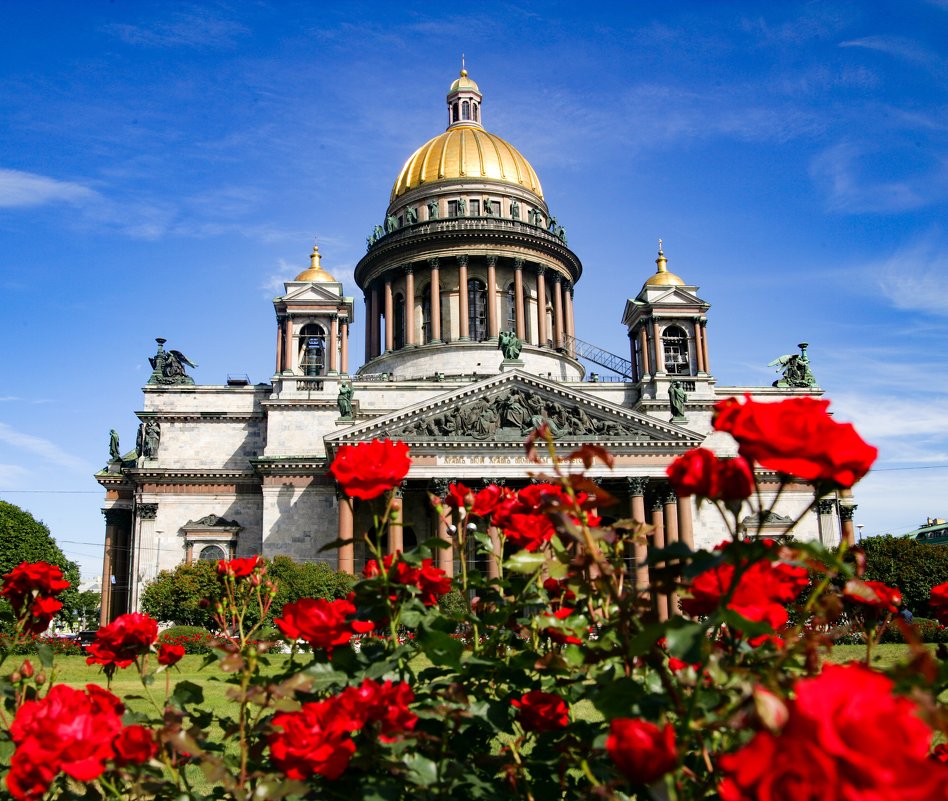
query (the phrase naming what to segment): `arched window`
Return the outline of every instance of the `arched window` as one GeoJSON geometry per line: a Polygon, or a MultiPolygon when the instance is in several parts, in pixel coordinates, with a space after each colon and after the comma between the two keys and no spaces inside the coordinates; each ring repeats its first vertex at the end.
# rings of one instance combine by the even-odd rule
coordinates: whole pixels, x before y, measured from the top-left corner
{"type": "Polygon", "coordinates": [[[317,324],[307,324],[300,332],[300,354],[299,363],[304,375],[309,376],[316,376],[323,375],[325,370],[325,330],[317,324]]]}
{"type": "Polygon", "coordinates": [[[396,350],[404,347],[406,342],[406,318],[405,299],[403,295],[399,293],[394,297],[393,320],[394,325],[393,332],[393,346],[396,350]]]}
{"type": "Polygon", "coordinates": [[[470,337],[472,341],[485,341],[488,337],[487,314],[487,291],[485,283],[478,279],[468,279],[468,304],[470,337]]]}
{"type": "Polygon", "coordinates": [[[215,545],[209,545],[202,548],[197,559],[207,561],[217,561],[226,559],[227,555],[222,547],[215,545]]]}
{"type": "Polygon", "coordinates": [[[688,340],[687,335],[681,327],[676,325],[669,325],[664,331],[662,335],[665,369],[668,374],[683,375],[690,375],[690,363],[688,351],[688,340]]]}
{"type": "Polygon", "coordinates": [[[452,106],[452,122],[457,122],[459,119],[459,105],[457,101],[455,101],[452,106]]]}
{"type": "Polygon", "coordinates": [[[472,115],[473,121],[478,122],[478,105],[475,101],[472,104],[472,115]]]}
{"type": "Polygon", "coordinates": [[[462,111],[462,120],[471,120],[470,102],[466,100],[462,101],[461,113],[462,111]]]}
{"type": "Polygon", "coordinates": [[[517,314],[516,305],[516,292],[514,283],[510,283],[507,288],[505,298],[505,312],[504,317],[505,323],[504,330],[512,331],[516,331],[516,318],[517,314]]]}

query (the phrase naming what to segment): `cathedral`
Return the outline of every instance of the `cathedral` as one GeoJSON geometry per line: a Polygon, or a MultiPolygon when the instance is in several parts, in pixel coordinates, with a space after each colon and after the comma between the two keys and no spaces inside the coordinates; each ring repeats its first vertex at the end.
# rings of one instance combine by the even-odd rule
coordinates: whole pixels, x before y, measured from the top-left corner
{"type": "MultiPolygon", "coordinates": [[[[615,355],[595,346],[596,332],[575,331],[573,311],[582,290],[583,263],[568,245],[566,231],[550,212],[538,174],[516,147],[486,129],[482,91],[463,69],[446,96],[447,128],[412,152],[395,177],[383,223],[375,226],[354,275],[363,302],[347,296],[315,246],[308,267],[285,283],[285,292],[273,300],[276,323],[274,373],[268,384],[231,380],[225,385],[198,385],[188,374],[188,358],[159,339],[141,409],[136,450],[113,458],[95,477],[106,491],[102,623],[138,607],[142,588],[161,571],[191,560],[285,555],[301,561],[324,560],[341,571],[360,572],[365,558],[358,538],[373,527],[372,504],[343,502],[328,469],[338,447],[382,437],[409,443],[413,465],[396,498],[397,522],[387,531],[389,553],[445,533],[430,501],[457,480],[476,490],[492,482],[522,488],[541,467],[527,461],[523,441],[540,424],[548,425],[560,455],[593,441],[616,456],[612,469],[596,464],[589,474],[622,503],[601,513],[649,522],[657,546],[679,540],[695,547],[713,546],[727,535],[716,509],[675,495],[665,479],[666,466],[682,452],[702,445],[724,456],[737,451],[732,439],[711,429],[712,406],[723,398],[748,394],[761,401],[819,394],[805,351],[779,360],[784,378],[767,387],[718,386],[712,371],[711,310],[694,285],[671,270],[660,243],[654,269],[642,269],[642,286],[615,311],[615,323],[628,331],[629,352],[615,355]],[[364,325],[364,358],[350,353],[350,330],[364,325]],[[335,550],[323,547],[339,539],[353,541],[335,550]]],[[[831,545],[852,537],[853,499],[844,492],[821,502],[795,529],[795,537],[831,545]]],[[[813,489],[803,482],[786,486],[772,515],[742,521],[754,533],[778,529],[812,503],[813,489]]],[[[776,473],[758,472],[765,498],[780,486],[776,473]]],[[[451,573],[462,555],[441,548],[438,565],[451,573]]]]}

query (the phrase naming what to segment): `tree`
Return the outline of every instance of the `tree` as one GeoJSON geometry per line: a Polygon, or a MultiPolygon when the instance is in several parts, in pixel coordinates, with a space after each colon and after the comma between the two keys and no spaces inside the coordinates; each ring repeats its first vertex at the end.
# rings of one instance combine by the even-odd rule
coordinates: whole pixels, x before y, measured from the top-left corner
{"type": "MultiPolygon", "coordinates": [[[[78,588],[80,577],[79,567],[76,563],[68,560],[53,538],[48,527],[36,519],[28,512],[10,503],[0,501],[0,575],[4,575],[23,562],[44,562],[57,565],[61,568],[65,579],[72,585],[59,596],[65,610],[75,607],[79,593],[78,588]]],[[[4,601],[3,607],[8,608],[4,601]]]]}
{"type": "Polygon", "coordinates": [[[931,588],[948,580],[948,545],[920,543],[910,538],[898,538],[887,535],[883,537],[873,537],[862,540],[861,544],[866,556],[865,579],[879,581],[899,589],[905,604],[916,616],[931,617],[928,604],[931,588]]]}
{"type": "Polygon", "coordinates": [[[177,624],[213,628],[214,604],[220,598],[221,588],[217,575],[216,561],[198,560],[189,564],[183,563],[171,570],[162,571],[143,588],[141,599],[141,606],[143,611],[160,621],[177,624]]]}

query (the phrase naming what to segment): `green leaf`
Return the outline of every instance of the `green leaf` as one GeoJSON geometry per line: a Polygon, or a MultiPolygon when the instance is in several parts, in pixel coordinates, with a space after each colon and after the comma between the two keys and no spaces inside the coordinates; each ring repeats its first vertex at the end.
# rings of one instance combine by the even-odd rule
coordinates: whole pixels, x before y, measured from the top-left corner
{"type": "Polygon", "coordinates": [[[418,633],[418,640],[424,653],[431,661],[435,665],[454,667],[459,667],[463,646],[461,642],[443,631],[423,627],[418,633]]]}
{"type": "Polygon", "coordinates": [[[538,571],[543,565],[545,561],[545,556],[541,553],[522,550],[516,553],[505,562],[505,568],[512,572],[524,574],[529,574],[538,571]]]}
{"type": "Polygon", "coordinates": [[[699,663],[702,659],[702,651],[707,642],[704,624],[688,622],[679,619],[675,621],[675,625],[669,626],[666,635],[666,643],[669,654],[689,663],[699,663]]]}
{"type": "Polygon", "coordinates": [[[43,643],[37,644],[37,654],[43,667],[48,669],[52,667],[54,662],[54,655],[50,646],[43,643]]]}
{"type": "Polygon", "coordinates": [[[203,690],[201,686],[195,683],[188,681],[181,681],[176,684],[170,700],[177,706],[184,709],[190,704],[200,705],[204,700],[203,690]]]}
{"type": "Polygon", "coordinates": [[[414,784],[425,787],[428,787],[438,782],[438,775],[437,764],[429,758],[416,752],[414,752],[406,755],[403,759],[406,769],[406,777],[414,784]]]}

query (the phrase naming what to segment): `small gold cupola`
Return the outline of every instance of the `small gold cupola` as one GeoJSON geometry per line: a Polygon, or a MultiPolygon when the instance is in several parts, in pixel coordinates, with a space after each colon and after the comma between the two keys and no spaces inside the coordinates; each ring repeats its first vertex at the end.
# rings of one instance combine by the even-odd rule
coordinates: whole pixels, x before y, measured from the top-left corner
{"type": "Polygon", "coordinates": [[[448,115],[448,129],[457,126],[472,126],[483,129],[482,118],[482,95],[477,84],[468,77],[468,73],[464,65],[464,58],[462,54],[462,66],[459,77],[452,83],[447,95],[448,115]]]}
{"type": "Polygon", "coordinates": [[[299,274],[295,280],[299,281],[323,283],[336,283],[336,279],[321,267],[321,256],[318,250],[318,245],[314,244],[313,250],[310,256],[311,263],[309,268],[299,274]]]}
{"type": "Polygon", "coordinates": [[[667,260],[663,252],[662,240],[659,238],[659,244],[658,257],[656,260],[657,269],[656,274],[650,277],[645,283],[646,286],[684,286],[685,282],[679,277],[667,269],[667,260]]]}

